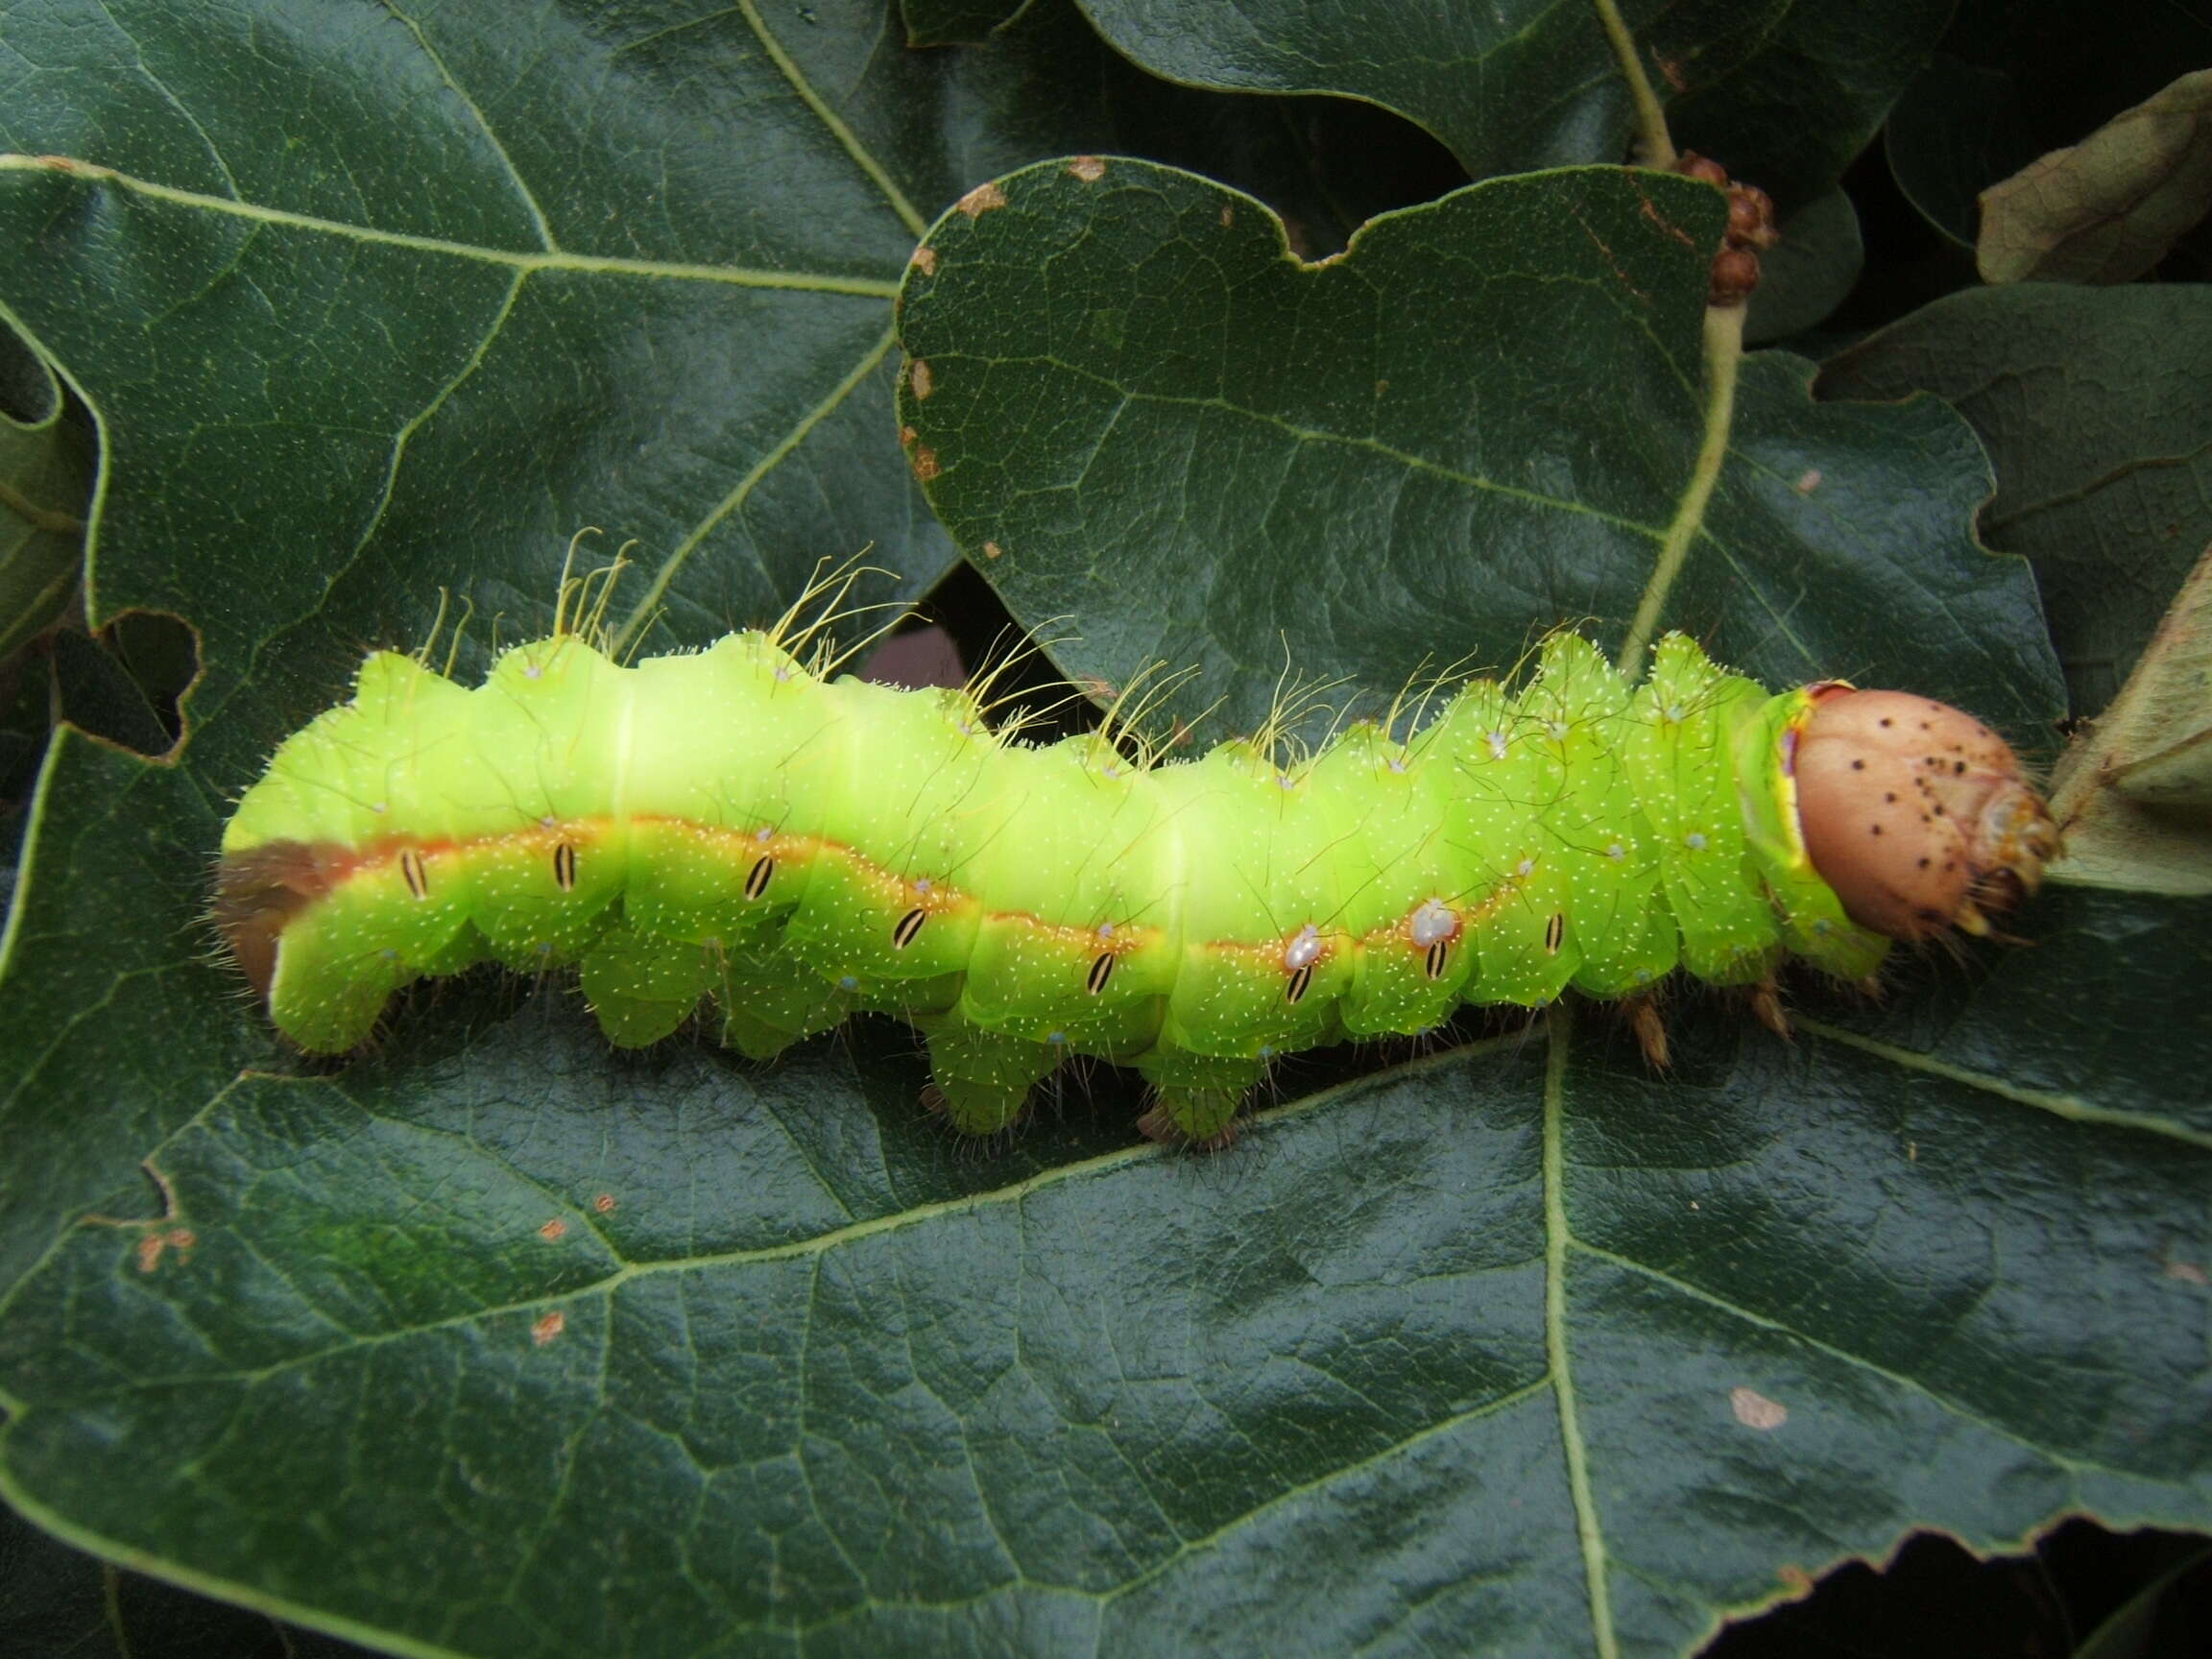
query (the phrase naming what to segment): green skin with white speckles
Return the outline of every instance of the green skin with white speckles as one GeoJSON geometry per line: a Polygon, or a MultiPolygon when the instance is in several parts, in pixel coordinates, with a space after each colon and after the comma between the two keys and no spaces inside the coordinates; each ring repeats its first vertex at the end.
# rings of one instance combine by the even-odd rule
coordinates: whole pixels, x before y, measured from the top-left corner
{"type": "Polygon", "coordinates": [[[660,1040],[709,1002],[729,1044],[764,1057],[863,1008],[896,1013],[927,1035],[935,1083],[960,1128],[989,1133],[1014,1120],[1032,1086],[1072,1052],[1133,1065],[1159,1089],[1166,1124],[1196,1141],[1218,1137],[1272,1056],[1344,1039],[1428,1030],[1464,1001],[1539,1006],[1571,987],[1603,999],[1642,993],[1678,968],[1715,983],[1758,981],[1790,952],[1849,978],[1870,971],[1887,943],[1851,925],[1804,854],[1784,752],[1810,701],[1723,673],[1679,635],[1661,641],[1646,684],[1631,689],[1579,636],[1553,636],[1524,690],[1469,683],[1410,739],[1359,725],[1295,768],[1242,743],[1143,769],[1095,735],[1030,748],[993,736],[970,695],[817,680],[763,634],[745,632],[700,653],[618,665],[574,636],[517,647],[471,691],[393,653],[369,658],[353,697],[284,743],[226,829],[226,863],[299,848],[325,877],[282,925],[268,990],[274,1022],[303,1048],[336,1053],[360,1045],[400,985],[493,959],[526,971],[572,963],[607,1035],[625,1046],[660,1040]]]}

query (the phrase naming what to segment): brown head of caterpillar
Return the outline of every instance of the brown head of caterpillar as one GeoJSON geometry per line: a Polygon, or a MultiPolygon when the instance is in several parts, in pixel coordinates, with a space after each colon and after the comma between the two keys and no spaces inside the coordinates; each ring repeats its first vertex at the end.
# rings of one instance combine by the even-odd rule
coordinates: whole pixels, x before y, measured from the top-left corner
{"type": "Polygon", "coordinates": [[[1989,913],[2008,911],[2040,884],[2045,865],[2058,851],[2058,833],[2049,809],[2008,744],[1982,723],[1955,708],[1910,692],[1867,691],[1831,683],[1811,688],[1815,707],[1797,740],[1794,761],[1801,824],[1810,858],[1855,924],[1908,943],[1933,939],[1954,928],[1979,935],[1992,934],[1989,913]]]}

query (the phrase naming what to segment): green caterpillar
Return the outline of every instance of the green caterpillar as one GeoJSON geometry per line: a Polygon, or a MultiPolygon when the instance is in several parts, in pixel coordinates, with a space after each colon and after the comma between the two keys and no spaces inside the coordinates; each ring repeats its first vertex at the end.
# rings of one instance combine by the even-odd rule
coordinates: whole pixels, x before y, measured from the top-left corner
{"type": "MultiPolygon", "coordinates": [[[[573,964],[601,1026],[618,1046],[650,1045],[712,1002],[725,1043],[763,1058],[864,1008],[897,1014],[926,1036],[936,1095],[960,1130],[990,1133],[1016,1120],[1033,1086],[1075,1053],[1135,1066],[1159,1096],[1143,1126],[1159,1137],[1217,1144],[1274,1056],[1341,1040],[1428,1030],[1464,1002],[1541,1006],[1572,987],[1594,998],[1640,998],[1679,969],[1709,982],[1767,987],[1785,954],[1853,980],[1873,971],[1892,940],[1965,926],[2034,886],[2055,843],[2049,816],[2002,740],[1943,704],[1826,683],[1772,695],[1670,635],[1633,688],[1578,635],[1552,636],[1518,694],[1485,679],[1465,684],[1418,732],[1360,724],[1295,761],[1271,741],[1232,741],[1188,762],[1131,755],[1113,730],[1031,748],[991,730],[974,691],[904,691],[808,671],[787,625],[623,667],[573,631],[508,650],[475,690],[392,652],[367,659],[352,697],[285,741],[227,825],[213,915],[281,1031],[305,1050],[340,1053],[366,1040],[397,988],[490,960],[525,972],[573,964]]],[[[1638,1028],[1661,1064],[1664,1036],[1648,1013],[1638,1028]]]]}

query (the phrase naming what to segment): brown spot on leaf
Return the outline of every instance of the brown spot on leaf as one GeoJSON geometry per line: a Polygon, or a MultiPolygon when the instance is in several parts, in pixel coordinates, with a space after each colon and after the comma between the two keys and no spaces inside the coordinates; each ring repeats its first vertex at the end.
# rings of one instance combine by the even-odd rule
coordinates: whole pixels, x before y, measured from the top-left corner
{"type": "Polygon", "coordinates": [[[611,1214],[616,1209],[617,1201],[612,1193],[602,1192],[594,1198],[592,1207],[596,1214],[611,1214]]]}
{"type": "Polygon", "coordinates": [[[1730,1391],[1730,1405],[1737,1421],[1746,1427],[1763,1431],[1772,1431],[1787,1423],[1789,1413],[1786,1407],[1746,1386],[1738,1386],[1730,1391]]]}
{"type": "Polygon", "coordinates": [[[1106,171],[1106,162],[1096,156],[1084,155],[1075,156],[1069,164],[1068,171],[1073,176],[1084,182],[1095,182],[1103,177],[1106,171]]]}
{"type": "Polygon", "coordinates": [[[565,1313],[558,1309],[546,1313],[532,1324],[531,1333],[534,1346],[542,1347],[560,1335],[565,1329],[565,1313]]]}
{"type": "Polygon", "coordinates": [[[987,211],[1005,206],[1007,198],[998,182],[992,181],[977,186],[963,196],[956,204],[957,210],[973,220],[987,211]]]}
{"type": "Polygon", "coordinates": [[[189,1229],[172,1228],[162,1232],[151,1232],[142,1237],[134,1248],[134,1255],[138,1270],[143,1273],[152,1272],[159,1262],[164,1253],[170,1250],[176,1251],[180,1262],[187,1260],[190,1251],[197,1241],[196,1235],[189,1229]]]}
{"type": "Polygon", "coordinates": [[[908,368],[908,383],[916,400],[926,400],[933,389],[933,373],[926,359],[911,359],[908,368]]]}
{"type": "Polygon", "coordinates": [[[2167,1262],[2165,1269],[2166,1276],[2182,1282],[2201,1286],[2212,1285],[2212,1276],[2202,1264],[2180,1260],[2172,1260],[2167,1262]]]}
{"type": "Polygon", "coordinates": [[[916,444],[912,447],[911,462],[912,469],[919,480],[926,483],[932,480],[939,475],[942,469],[935,451],[928,445],[916,444]]]}
{"type": "Polygon", "coordinates": [[[1808,469],[1796,481],[1793,487],[1800,495],[1808,495],[1817,489],[1823,480],[1823,473],[1817,469],[1808,469]]]}
{"type": "Polygon", "coordinates": [[[997,541],[987,541],[982,544],[982,549],[987,558],[995,560],[1001,557],[1003,553],[1003,549],[997,541]]]}
{"type": "Polygon", "coordinates": [[[910,263],[926,276],[935,275],[937,263],[937,252],[926,244],[916,246],[910,257],[910,263]]]}
{"type": "Polygon", "coordinates": [[[556,1241],[563,1238],[567,1230],[567,1223],[564,1218],[556,1216],[543,1223],[538,1231],[540,1237],[549,1241],[556,1241]]]}
{"type": "Polygon", "coordinates": [[[1231,228],[1235,220],[1235,210],[1233,204],[1224,204],[1219,211],[1219,223],[1223,228],[1231,228]]]}

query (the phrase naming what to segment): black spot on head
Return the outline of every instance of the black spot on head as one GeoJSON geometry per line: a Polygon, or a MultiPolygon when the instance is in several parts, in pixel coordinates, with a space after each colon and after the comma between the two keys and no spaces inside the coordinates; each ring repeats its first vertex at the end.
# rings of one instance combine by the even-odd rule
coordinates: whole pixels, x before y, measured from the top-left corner
{"type": "Polygon", "coordinates": [[[1894,804],[1898,798],[1894,791],[1886,791],[1884,798],[1885,802],[1890,804],[1894,804]]]}
{"type": "Polygon", "coordinates": [[[1875,836],[1880,836],[1883,832],[1882,826],[1878,823],[1870,827],[1870,833],[1875,836]]]}
{"type": "Polygon", "coordinates": [[[1963,775],[1967,768],[1966,763],[1963,759],[1954,761],[1953,766],[1954,775],[1963,775]]]}
{"type": "Polygon", "coordinates": [[[1929,868],[1932,860],[1927,856],[1921,856],[1917,861],[1917,867],[1923,869],[1929,868]]]}
{"type": "Polygon", "coordinates": [[[1863,771],[1865,767],[1865,761],[1862,758],[1855,758],[1851,763],[1853,771],[1863,771]]]}
{"type": "Polygon", "coordinates": [[[1893,718],[1885,716],[1881,718],[1879,722],[1880,727],[1887,729],[1892,727],[1894,723],[1893,718]]]}

